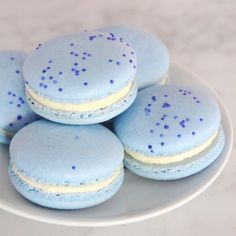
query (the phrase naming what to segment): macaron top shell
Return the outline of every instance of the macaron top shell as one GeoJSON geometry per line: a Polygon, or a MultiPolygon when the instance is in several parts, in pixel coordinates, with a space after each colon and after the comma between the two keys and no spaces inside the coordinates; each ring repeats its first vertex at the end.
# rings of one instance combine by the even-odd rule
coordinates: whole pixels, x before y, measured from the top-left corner
{"type": "Polygon", "coordinates": [[[138,62],[137,73],[136,77],[138,82],[139,89],[152,85],[161,81],[168,71],[170,62],[168,50],[162,41],[156,36],[150,33],[139,30],[131,27],[119,25],[114,25],[99,29],[100,31],[109,32],[113,33],[116,37],[120,37],[124,40],[131,44],[134,49],[136,53],[138,62]]]}
{"type": "Polygon", "coordinates": [[[37,115],[32,112],[26,103],[25,99],[24,86],[24,82],[22,72],[22,67],[26,57],[26,53],[17,51],[1,51],[0,54],[0,98],[0,129],[10,132],[17,132],[21,128],[36,119],[37,115]]]}
{"type": "Polygon", "coordinates": [[[27,86],[40,95],[52,100],[60,102],[78,103],[100,99],[117,92],[124,88],[133,81],[136,73],[136,56],[134,51],[129,44],[119,40],[112,34],[93,32],[83,32],[56,38],[42,44],[39,44],[35,51],[28,57],[24,65],[24,75],[27,81],[27,86]]]}
{"type": "Polygon", "coordinates": [[[205,91],[198,88],[172,85],[164,85],[147,88],[139,92],[137,98],[130,108],[114,120],[114,128],[116,133],[120,138],[124,146],[134,151],[142,153],[149,156],[165,156],[178,154],[195,148],[209,140],[212,136],[216,135],[220,126],[220,110],[218,105],[214,98],[206,93],[205,91]]]}
{"type": "Polygon", "coordinates": [[[40,120],[29,125],[16,134],[11,143],[10,148],[11,163],[15,165],[18,170],[23,172],[28,177],[42,182],[64,184],[69,183],[71,184],[81,182],[92,182],[97,179],[99,181],[112,176],[119,168],[122,164],[124,154],[122,145],[116,136],[110,131],[101,125],[98,124],[86,126],[69,126],[50,122],[46,120],[40,120]]]}

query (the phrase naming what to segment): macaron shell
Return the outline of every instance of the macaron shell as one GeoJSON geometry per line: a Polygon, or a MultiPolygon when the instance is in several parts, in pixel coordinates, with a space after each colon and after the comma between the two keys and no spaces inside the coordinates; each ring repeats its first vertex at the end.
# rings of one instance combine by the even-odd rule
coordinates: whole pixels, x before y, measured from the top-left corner
{"type": "Polygon", "coordinates": [[[173,85],[165,85],[147,88],[139,92],[137,98],[130,108],[114,119],[114,130],[121,140],[124,146],[136,152],[140,152],[149,156],[169,156],[189,151],[207,141],[218,132],[221,117],[219,107],[215,99],[203,90],[198,88],[173,85]]]}
{"type": "Polygon", "coordinates": [[[84,184],[89,184],[109,178],[119,169],[122,164],[124,154],[122,145],[116,136],[110,131],[101,125],[77,126],[68,126],[50,122],[46,120],[40,120],[29,125],[16,134],[11,143],[10,148],[11,163],[26,176],[31,179],[37,181],[50,184],[67,184],[71,185],[84,184]]]}
{"type": "Polygon", "coordinates": [[[26,125],[38,119],[37,115],[31,111],[26,102],[24,91],[24,82],[22,72],[22,67],[24,62],[27,55],[25,53],[17,51],[0,51],[0,88],[1,86],[0,95],[1,98],[0,103],[0,110],[1,114],[5,114],[0,116],[0,129],[11,132],[15,133],[16,132],[26,125]]]}
{"type": "Polygon", "coordinates": [[[130,43],[130,44],[134,49],[136,53],[138,62],[137,73],[136,77],[138,84],[139,89],[141,89],[160,82],[168,72],[170,61],[168,50],[164,43],[156,36],[150,33],[136,29],[131,27],[119,25],[112,25],[114,26],[109,26],[98,29],[100,31],[113,33],[116,37],[120,37],[124,40],[130,43]]]}
{"type": "Polygon", "coordinates": [[[199,172],[206,168],[216,160],[219,156],[223,149],[225,141],[224,131],[221,126],[219,133],[217,137],[214,141],[211,146],[199,154],[193,157],[187,159],[181,162],[167,165],[150,165],[137,161],[126,154],[124,162],[126,167],[127,168],[136,174],[141,176],[147,178],[158,180],[174,180],[184,178],[190,176],[199,172]]]}
{"type": "Polygon", "coordinates": [[[119,91],[132,82],[135,76],[137,63],[135,53],[129,44],[120,41],[110,34],[95,32],[84,32],[68,35],[53,39],[39,45],[36,49],[27,59],[24,65],[24,75],[27,81],[27,86],[31,88],[36,93],[50,100],[65,103],[79,103],[98,100],[106,97],[119,91]]]}

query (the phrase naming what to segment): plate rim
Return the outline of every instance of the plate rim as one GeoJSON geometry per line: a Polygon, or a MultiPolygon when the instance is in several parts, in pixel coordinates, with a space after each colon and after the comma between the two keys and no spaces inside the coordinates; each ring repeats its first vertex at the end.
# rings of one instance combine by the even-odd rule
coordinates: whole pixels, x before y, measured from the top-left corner
{"type": "Polygon", "coordinates": [[[230,157],[232,151],[233,143],[233,125],[231,117],[229,112],[223,101],[213,88],[211,87],[209,83],[204,80],[197,74],[191,70],[187,67],[172,60],[170,67],[176,67],[193,76],[213,94],[216,98],[219,104],[225,115],[227,125],[229,126],[229,133],[228,148],[225,155],[226,157],[217,171],[214,175],[210,178],[198,189],[192,193],[188,196],[183,197],[182,199],[172,203],[163,205],[162,208],[157,210],[156,208],[146,210],[141,213],[134,214],[123,216],[109,218],[103,218],[91,220],[92,219],[86,220],[88,219],[76,221],[72,220],[70,221],[64,221],[53,218],[52,219],[23,212],[19,210],[3,204],[0,201],[0,208],[8,212],[25,218],[31,220],[39,221],[39,222],[57,225],[72,227],[98,227],[113,226],[132,223],[140,221],[149,219],[163,214],[171,211],[189,202],[196,197],[206,190],[219,176],[222,172],[226,165],[230,157]]]}

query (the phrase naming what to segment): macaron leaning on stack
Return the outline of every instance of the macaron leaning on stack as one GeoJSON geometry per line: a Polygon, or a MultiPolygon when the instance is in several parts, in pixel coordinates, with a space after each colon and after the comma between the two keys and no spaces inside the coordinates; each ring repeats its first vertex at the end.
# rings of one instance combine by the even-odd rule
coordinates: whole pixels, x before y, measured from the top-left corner
{"type": "Polygon", "coordinates": [[[136,97],[137,89],[135,77],[137,64],[135,53],[131,46],[124,42],[120,42],[115,36],[106,33],[92,32],[84,32],[82,33],[72,34],[50,40],[38,46],[34,52],[27,58],[23,68],[26,81],[26,94],[30,107],[38,114],[50,120],[67,124],[84,124],[99,123],[110,119],[119,114],[129,107],[136,97]]]}
{"type": "Polygon", "coordinates": [[[22,67],[25,60],[27,56],[26,53],[18,51],[0,51],[0,98],[1,96],[0,103],[0,143],[9,144],[15,133],[25,126],[34,121],[38,119],[38,117],[35,113],[31,111],[26,102],[24,88],[24,81],[22,73],[22,67]]]}

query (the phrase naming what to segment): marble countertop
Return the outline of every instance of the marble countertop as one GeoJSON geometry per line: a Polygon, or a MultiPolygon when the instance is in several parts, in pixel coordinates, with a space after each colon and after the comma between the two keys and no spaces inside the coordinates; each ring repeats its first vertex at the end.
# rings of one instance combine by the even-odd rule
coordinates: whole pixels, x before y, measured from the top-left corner
{"type": "MultiPolygon", "coordinates": [[[[171,56],[179,63],[184,64],[207,80],[223,99],[231,114],[233,121],[236,120],[235,93],[236,83],[235,77],[236,71],[236,0],[230,0],[167,0],[163,1],[155,0],[118,0],[99,0],[69,0],[65,1],[61,0],[20,0],[0,0],[0,29],[1,33],[0,44],[0,49],[10,49],[31,50],[38,43],[61,34],[100,27],[109,24],[127,24],[143,28],[160,36],[169,48],[171,56]]],[[[50,225],[32,221],[16,216],[0,210],[0,234],[6,236],[18,234],[26,236],[31,235],[55,235],[60,236],[65,235],[70,236],[79,235],[83,236],[102,235],[159,235],[166,236],[173,235],[177,236],[198,235],[225,235],[230,236],[236,235],[236,207],[235,203],[236,195],[236,161],[234,157],[236,150],[235,144],[230,161],[221,175],[208,190],[192,201],[180,208],[164,215],[153,219],[128,225],[104,228],[72,228],[50,225]]]]}

